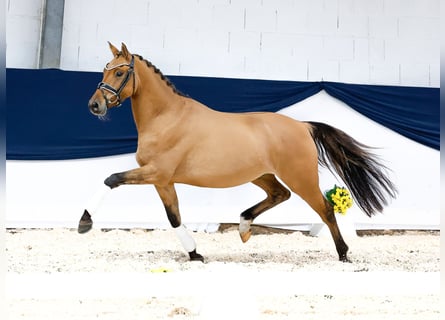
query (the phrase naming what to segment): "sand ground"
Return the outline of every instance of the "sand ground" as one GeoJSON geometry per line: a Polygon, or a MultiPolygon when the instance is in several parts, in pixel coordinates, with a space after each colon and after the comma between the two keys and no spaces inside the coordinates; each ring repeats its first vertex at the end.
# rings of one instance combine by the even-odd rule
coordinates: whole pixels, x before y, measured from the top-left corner
{"type": "Polygon", "coordinates": [[[240,240],[236,226],[224,225],[215,233],[193,232],[199,252],[205,257],[205,263],[189,262],[172,230],[94,230],[84,235],[79,235],[74,229],[9,229],[6,234],[6,258],[7,262],[6,291],[9,309],[9,319],[262,319],[285,319],[440,319],[439,308],[440,232],[411,231],[399,232],[361,232],[359,236],[346,238],[352,263],[339,263],[332,239],[325,237],[313,237],[301,232],[282,231],[260,227],[255,227],[253,237],[244,245],[240,240]]]}

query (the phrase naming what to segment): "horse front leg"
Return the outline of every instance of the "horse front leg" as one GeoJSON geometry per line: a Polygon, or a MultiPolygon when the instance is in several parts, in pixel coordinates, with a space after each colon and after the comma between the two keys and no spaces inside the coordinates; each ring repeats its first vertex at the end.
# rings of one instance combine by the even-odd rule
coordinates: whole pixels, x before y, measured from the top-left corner
{"type": "Polygon", "coordinates": [[[92,229],[93,222],[91,217],[96,212],[106,195],[111,191],[110,187],[106,185],[102,185],[91,198],[87,204],[78,225],[78,232],[82,234],[87,232],[92,229]]]}
{"type": "Polygon", "coordinates": [[[90,199],[85,208],[78,225],[78,232],[82,234],[91,230],[93,225],[92,217],[96,212],[105,197],[112,189],[124,184],[152,184],[161,181],[162,175],[156,173],[160,170],[155,170],[155,166],[145,166],[131,170],[110,175],[104,182],[104,183],[90,199]]]}
{"type": "Polygon", "coordinates": [[[164,205],[168,219],[175,232],[183,247],[189,254],[190,260],[195,261],[199,261],[204,262],[204,257],[196,252],[196,244],[194,240],[188,232],[183,224],[182,224],[179,210],[179,206],[176,191],[173,184],[166,185],[168,186],[164,186],[154,185],[164,205]]]}

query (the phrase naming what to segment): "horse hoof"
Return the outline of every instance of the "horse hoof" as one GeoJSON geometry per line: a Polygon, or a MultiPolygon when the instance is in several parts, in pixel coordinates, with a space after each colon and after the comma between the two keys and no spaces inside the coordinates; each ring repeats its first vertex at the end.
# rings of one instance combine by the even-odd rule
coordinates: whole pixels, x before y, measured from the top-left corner
{"type": "Polygon", "coordinates": [[[189,252],[190,261],[197,261],[204,262],[204,257],[196,252],[196,250],[191,251],[193,252],[189,252]]]}
{"type": "Polygon", "coordinates": [[[83,234],[91,230],[92,228],[93,222],[90,215],[87,210],[85,210],[79,222],[78,229],[78,233],[83,234]]]}
{"type": "Polygon", "coordinates": [[[243,243],[246,243],[250,238],[252,233],[251,230],[249,230],[243,233],[240,233],[240,236],[243,243]]]}
{"type": "Polygon", "coordinates": [[[340,255],[339,259],[341,262],[346,263],[352,263],[352,261],[345,255],[341,256],[340,255]]]}

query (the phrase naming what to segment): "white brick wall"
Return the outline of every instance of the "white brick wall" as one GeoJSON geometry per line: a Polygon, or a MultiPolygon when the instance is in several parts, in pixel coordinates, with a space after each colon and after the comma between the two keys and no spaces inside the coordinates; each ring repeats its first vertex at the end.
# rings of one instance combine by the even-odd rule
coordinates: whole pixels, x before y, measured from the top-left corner
{"type": "MultiPolygon", "coordinates": [[[[143,55],[154,63],[166,74],[309,81],[323,80],[356,83],[440,87],[439,0],[129,0],[124,3],[117,0],[65,0],[65,11],[61,69],[99,71],[110,58],[106,42],[110,40],[117,45],[124,41],[132,51],[143,55]]],[[[7,29],[7,66],[12,67],[36,68],[41,0],[8,0],[7,29]]]]}
{"type": "Polygon", "coordinates": [[[6,5],[6,55],[7,67],[34,68],[38,68],[38,60],[40,37],[41,16],[42,0],[7,0],[6,5]]]}

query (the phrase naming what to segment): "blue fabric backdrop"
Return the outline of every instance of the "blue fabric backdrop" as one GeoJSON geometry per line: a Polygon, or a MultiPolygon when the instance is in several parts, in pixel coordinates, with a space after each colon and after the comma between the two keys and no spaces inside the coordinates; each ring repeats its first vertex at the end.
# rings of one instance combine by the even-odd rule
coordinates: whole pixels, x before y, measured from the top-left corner
{"type": "MultiPolygon", "coordinates": [[[[6,69],[7,94],[6,141],[7,159],[28,160],[54,160],[96,157],[136,152],[137,135],[131,112],[129,100],[121,108],[113,109],[105,121],[99,120],[88,112],[87,102],[102,77],[101,73],[64,71],[52,69],[40,70],[16,69],[6,69]]],[[[347,84],[330,82],[302,82],[175,76],[171,76],[170,79],[179,90],[217,110],[231,112],[268,111],[274,112],[300,101],[324,89],[330,95],[344,102],[354,109],[367,117],[415,141],[439,150],[440,140],[439,114],[440,110],[440,88],[403,87],[347,84]]]]}

